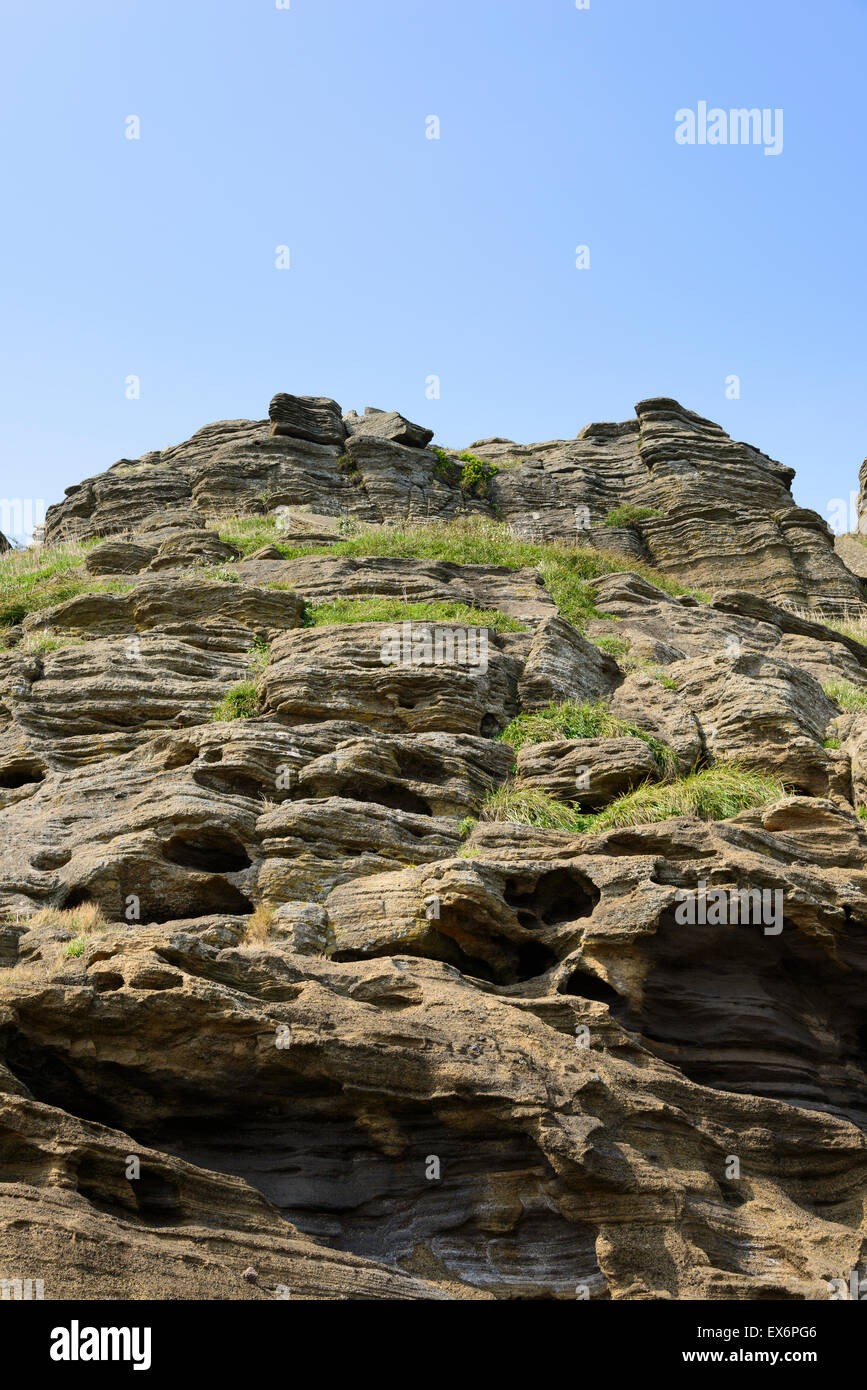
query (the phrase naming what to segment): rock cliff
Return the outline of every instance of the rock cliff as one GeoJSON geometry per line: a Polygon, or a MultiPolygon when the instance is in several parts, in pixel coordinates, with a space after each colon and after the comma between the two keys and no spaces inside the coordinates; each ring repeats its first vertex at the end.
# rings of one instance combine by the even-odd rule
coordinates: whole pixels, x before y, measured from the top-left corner
{"type": "Polygon", "coordinates": [[[46,1298],[817,1300],[864,1263],[867,1089],[867,648],[860,581],[818,516],[794,505],[791,471],[668,399],[640,403],[630,423],[588,426],[573,440],[526,446],[491,438],[458,450],[433,448],[431,431],[394,412],[343,413],[334,400],[277,395],[266,421],[210,424],[179,447],[122,462],[76,486],[48,513],[44,545],[0,560],[0,1280],[44,1279],[46,1298]]]}

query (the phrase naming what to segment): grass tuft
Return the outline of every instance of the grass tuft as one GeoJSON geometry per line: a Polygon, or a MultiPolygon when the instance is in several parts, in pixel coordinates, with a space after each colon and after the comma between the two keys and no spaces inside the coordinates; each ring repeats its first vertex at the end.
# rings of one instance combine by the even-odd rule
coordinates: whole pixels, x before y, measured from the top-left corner
{"type": "Polygon", "coordinates": [[[835,680],[823,686],[824,693],[843,710],[856,711],[867,709],[867,690],[862,689],[845,680],[835,680]]]}
{"type": "Polygon", "coordinates": [[[634,504],[624,504],[610,510],[605,519],[605,525],[614,528],[630,527],[635,529],[643,520],[662,517],[666,514],[659,509],[639,506],[634,504]]]}
{"type": "Polygon", "coordinates": [[[599,813],[582,813],[540,791],[522,788],[519,783],[508,783],[488,795],[480,813],[480,820],[515,822],[540,828],[562,830],[574,833],[597,833],[611,828],[646,825],[678,817],[688,817],[706,821],[727,819],[743,811],[771,804],[787,795],[784,785],[778,780],[734,764],[719,764],[669,783],[648,783],[618,798],[599,813]]]}
{"type": "Polygon", "coordinates": [[[240,719],[253,718],[259,714],[259,707],[257,686],[254,681],[243,681],[231,687],[213,709],[211,716],[212,722],[229,722],[240,719]]]}
{"type": "Polygon", "coordinates": [[[269,903],[259,903],[247,921],[243,939],[246,943],[261,944],[268,940],[271,926],[275,912],[275,907],[269,903]]]}
{"type": "Polygon", "coordinates": [[[785,787],[779,780],[737,765],[719,763],[710,768],[690,774],[672,783],[646,784],[618,798],[593,818],[593,830],[648,824],[682,816],[708,821],[727,819],[743,811],[771,804],[787,795],[785,787]]]}
{"type": "Polygon", "coordinates": [[[581,820],[571,808],[541,790],[523,787],[516,782],[508,782],[489,793],[479,813],[479,820],[483,822],[511,822],[543,829],[576,831],[576,821],[581,820]]]}

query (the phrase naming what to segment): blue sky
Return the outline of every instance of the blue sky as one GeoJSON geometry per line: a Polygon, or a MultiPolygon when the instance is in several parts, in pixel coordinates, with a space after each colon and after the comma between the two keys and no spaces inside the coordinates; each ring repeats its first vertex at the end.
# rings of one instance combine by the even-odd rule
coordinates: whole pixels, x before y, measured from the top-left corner
{"type": "Polygon", "coordinates": [[[264,416],[275,391],[335,396],[345,408],[398,408],[456,446],[493,433],[527,441],[571,436],[591,420],[628,418],[637,399],[669,394],[796,469],[795,498],[827,515],[830,498],[849,496],[865,453],[865,184],[863,82],[867,27],[865,0],[652,0],[500,0],[293,0],[286,10],[267,0],[1,0],[0,61],[5,214],[0,225],[3,307],[0,420],[3,495],[58,500],[65,487],[123,458],[179,441],[212,419],[264,416]],[[770,157],[758,146],[680,146],[675,139],[675,112],[699,105],[783,109],[783,153],[770,157]],[[576,246],[590,246],[590,269],[576,269],[576,246]],[[740,399],[726,399],[726,378],[740,377],[740,399]],[[274,265],[279,245],[290,246],[290,269],[274,265]],[[140,118],[140,139],[125,138],[128,116],[140,118]],[[425,138],[428,116],[440,118],[440,139],[425,138]],[[440,377],[440,399],[425,398],[430,376],[440,377]],[[127,399],[126,380],[140,378],[140,399],[127,399]]]}

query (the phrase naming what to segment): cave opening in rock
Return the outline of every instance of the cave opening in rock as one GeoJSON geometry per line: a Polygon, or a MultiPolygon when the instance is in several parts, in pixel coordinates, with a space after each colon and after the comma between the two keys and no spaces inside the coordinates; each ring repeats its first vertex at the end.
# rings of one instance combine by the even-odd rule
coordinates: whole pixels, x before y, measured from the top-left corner
{"type": "Polygon", "coordinates": [[[608,1004],[612,1013],[624,1013],[626,1006],[626,1002],[611,985],[604,980],[578,967],[560,985],[560,993],[595,1002],[608,1004]]]}
{"type": "Polygon", "coordinates": [[[20,761],[7,765],[0,773],[0,790],[11,790],[32,784],[37,784],[43,781],[45,777],[45,769],[43,765],[34,761],[20,761]]]}
{"type": "Polygon", "coordinates": [[[523,926],[531,929],[549,926],[558,926],[591,914],[600,898],[599,890],[586,878],[575,870],[562,868],[543,874],[532,883],[523,883],[513,880],[507,882],[504,892],[505,901],[516,913],[523,926]]]}
{"type": "Polygon", "coordinates": [[[370,785],[358,782],[349,784],[339,789],[338,795],[345,799],[383,806],[387,808],[430,817],[432,813],[429,803],[408,788],[397,784],[370,785]]]}
{"type": "Polygon", "coordinates": [[[235,873],[249,867],[251,860],[240,840],[226,832],[211,827],[178,831],[163,847],[163,855],[168,861],[188,869],[217,873],[235,873]]]}
{"type": "Polygon", "coordinates": [[[192,774],[194,782],[200,787],[225,795],[241,796],[256,800],[262,800],[274,793],[273,785],[239,769],[225,766],[220,767],[198,768],[192,774]]]}

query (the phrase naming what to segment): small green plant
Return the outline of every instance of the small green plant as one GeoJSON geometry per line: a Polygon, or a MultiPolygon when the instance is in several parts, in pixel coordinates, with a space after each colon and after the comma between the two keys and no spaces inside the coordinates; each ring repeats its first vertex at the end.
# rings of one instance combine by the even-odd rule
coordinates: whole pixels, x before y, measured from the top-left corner
{"type": "Polygon", "coordinates": [[[478,823],[477,819],[471,816],[466,816],[459,822],[458,831],[461,839],[464,840],[468,839],[476,827],[478,823]]]}
{"type": "Polygon", "coordinates": [[[63,949],[63,955],[66,959],[81,957],[86,949],[86,939],[83,937],[78,937],[65,945],[63,949]]]}
{"type": "Polygon", "coordinates": [[[662,684],[664,688],[674,691],[678,689],[676,682],[660,668],[652,666],[645,669],[647,675],[658,681],[662,684]]]}
{"type": "Polygon", "coordinates": [[[73,646],[85,645],[86,641],[85,637],[75,637],[71,635],[57,634],[47,630],[27,633],[18,645],[18,650],[25,653],[39,655],[73,646]]]}
{"type": "Polygon", "coordinates": [[[256,717],[259,711],[257,686],[254,681],[243,681],[230,688],[214,708],[211,716],[212,722],[225,722],[256,717]]]}
{"type": "Polygon", "coordinates": [[[439,447],[434,447],[432,451],[436,456],[437,460],[433,472],[436,478],[452,486],[457,486],[460,478],[460,469],[455,459],[445,450],[439,447]]]}
{"type": "Polygon", "coordinates": [[[841,741],[837,738],[829,738],[823,741],[823,748],[827,750],[835,750],[841,748],[841,741]]]}
{"type": "Polygon", "coordinates": [[[434,468],[434,476],[451,486],[459,487],[464,496],[481,499],[487,496],[489,483],[499,470],[498,466],[487,462],[468,452],[463,452],[456,458],[443,449],[436,447],[433,450],[438,460],[434,468]]]}
{"type": "Polygon", "coordinates": [[[546,793],[523,787],[518,783],[508,783],[489,795],[480,813],[480,820],[509,821],[542,828],[567,831],[576,834],[654,823],[677,817],[711,820],[726,819],[746,810],[771,804],[787,795],[784,785],[778,780],[734,764],[718,764],[669,783],[648,783],[618,798],[598,813],[583,813],[554,799],[546,793]]]}
{"type": "Polygon", "coordinates": [[[357,461],[353,459],[350,455],[344,454],[339,457],[338,461],[338,469],[353,486],[361,486],[363,481],[363,477],[357,461]]]}
{"type": "Polygon", "coordinates": [[[459,485],[462,493],[467,497],[473,497],[481,499],[487,496],[490,482],[496,475],[499,470],[496,465],[487,462],[468,452],[459,455],[459,459],[463,466],[461,471],[459,485]]]}
{"type": "MultiPolygon", "coordinates": [[[[510,569],[537,568],[551,596],[566,619],[581,631],[589,620],[609,616],[598,611],[591,581],[602,575],[623,571],[623,559],[591,546],[577,546],[562,542],[521,539],[507,524],[474,514],[446,522],[411,522],[381,527],[367,526],[357,537],[299,545],[277,543],[281,554],[288,559],[324,554],[361,558],[367,557],[425,559],[462,564],[498,565],[510,569]]],[[[246,555],[275,540],[277,518],[214,518],[220,537],[246,555]]],[[[630,559],[629,569],[673,596],[691,594],[697,598],[706,597],[640,561],[630,559]]]]}
{"type": "Polygon", "coordinates": [[[824,693],[843,710],[854,711],[867,709],[867,690],[862,689],[845,680],[835,680],[823,686],[824,693]]]}
{"type": "Polygon", "coordinates": [[[662,517],[666,514],[658,509],[630,504],[625,504],[612,509],[607,513],[604,524],[609,527],[616,528],[629,527],[637,530],[643,520],[662,517]]]}
{"type": "Polygon", "coordinates": [[[21,623],[27,615],[28,610],[22,603],[13,603],[0,608],[0,626],[12,626],[21,623]]]}
{"type": "Polygon", "coordinates": [[[248,649],[247,658],[252,669],[257,672],[264,670],[270,662],[270,645],[261,637],[255,640],[252,646],[248,649]]]}

